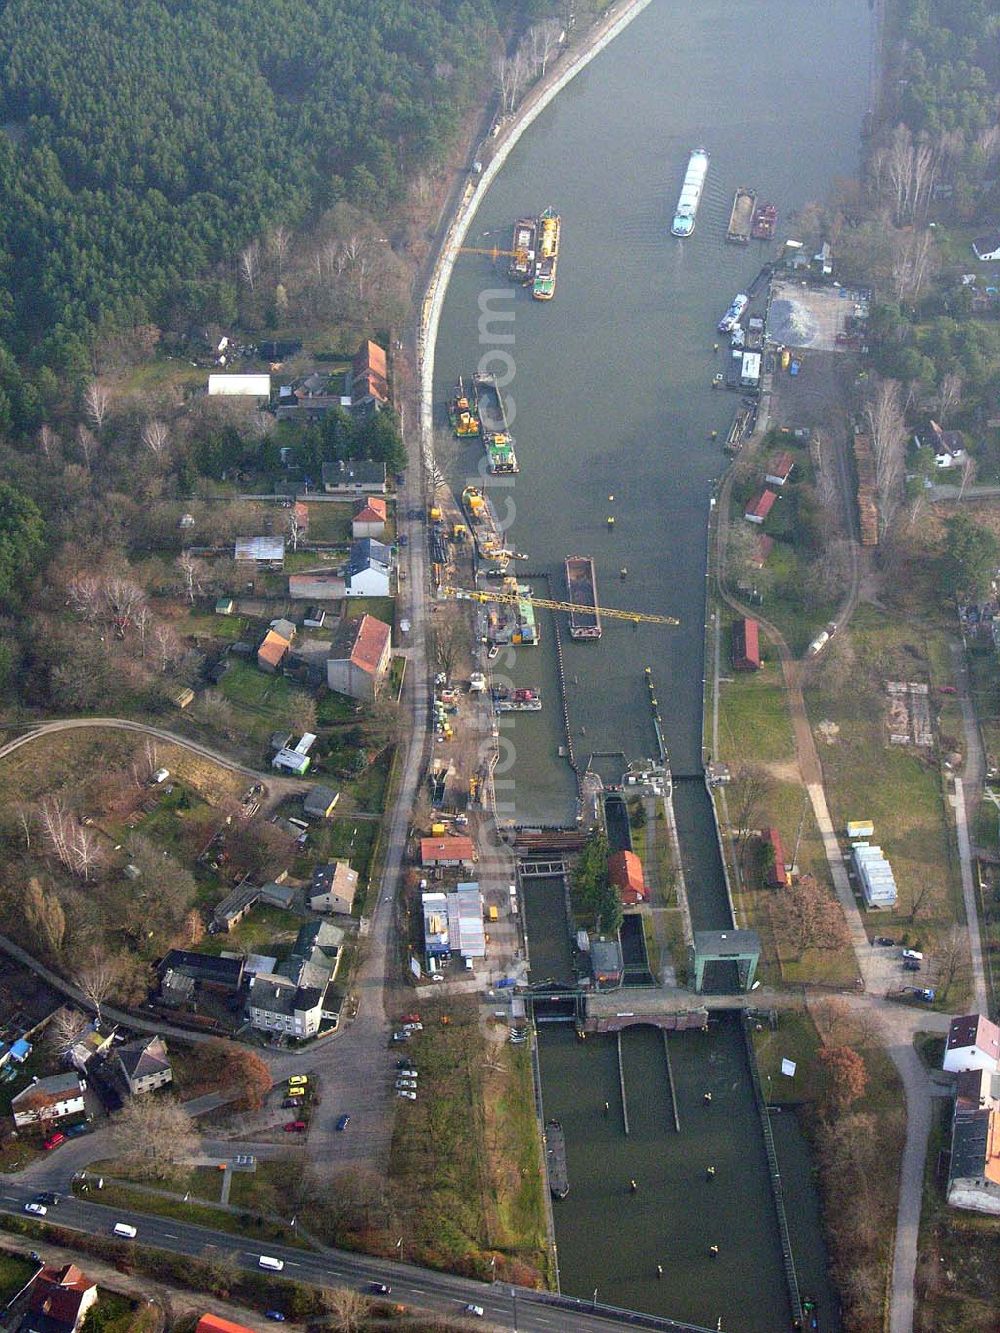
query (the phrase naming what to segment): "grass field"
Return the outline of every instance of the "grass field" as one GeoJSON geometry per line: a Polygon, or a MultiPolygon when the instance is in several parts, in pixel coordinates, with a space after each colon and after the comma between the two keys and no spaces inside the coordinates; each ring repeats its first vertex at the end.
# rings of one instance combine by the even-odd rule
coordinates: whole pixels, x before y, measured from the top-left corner
{"type": "Polygon", "coordinates": [[[720,685],[719,728],[719,757],[735,768],[746,762],[766,764],[794,760],[794,740],[779,663],[775,661],[758,672],[740,674],[720,685]]]}
{"type": "MultiPolygon", "coordinates": [[[[183,1201],[183,1189],[174,1197],[151,1192],[139,1185],[110,1180],[105,1176],[105,1184],[101,1194],[101,1203],[109,1208],[119,1207],[124,1209],[187,1222],[255,1240],[275,1240],[288,1245],[302,1245],[293,1227],[246,1213],[230,1211],[194,1197],[187,1202],[183,1201]]],[[[75,1181],[73,1191],[78,1192],[79,1186],[75,1181]]],[[[139,1241],[143,1229],[139,1226],[139,1241]]]]}
{"type": "Polygon", "coordinates": [[[21,1290],[37,1270],[37,1264],[33,1261],[16,1256],[0,1252],[0,1307],[4,1307],[17,1292],[21,1290]]]}
{"type": "Polygon", "coordinates": [[[352,539],[352,516],[354,507],[352,502],[323,501],[309,504],[309,518],[307,536],[307,541],[343,545],[348,546],[352,539]]]}

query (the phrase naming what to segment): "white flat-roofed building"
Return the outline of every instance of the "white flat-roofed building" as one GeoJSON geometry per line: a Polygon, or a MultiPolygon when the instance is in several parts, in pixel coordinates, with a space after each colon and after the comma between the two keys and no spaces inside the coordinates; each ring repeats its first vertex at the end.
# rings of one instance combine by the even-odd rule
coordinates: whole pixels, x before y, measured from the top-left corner
{"type": "Polygon", "coordinates": [[[441,892],[427,892],[422,894],[422,904],[424,928],[424,941],[425,955],[429,958],[450,956],[451,948],[447,896],[441,892]]]}
{"type": "Polygon", "coordinates": [[[866,905],[870,908],[894,908],[897,901],[897,889],[892,870],[880,847],[860,842],[854,846],[852,854],[866,905]]]}
{"type": "Polygon", "coordinates": [[[208,394],[212,396],[239,396],[270,399],[271,393],[271,379],[269,374],[245,374],[224,373],[209,375],[208,394]]]}
{"type": "Polygon", "coordinates": [[[459,883],[455,890],[447,895],[448,930],[453,951],[458,951],[463,958],[484,958],[486,953],[485,929],[483,915],[483,897],[478,882],[459,883]]]}

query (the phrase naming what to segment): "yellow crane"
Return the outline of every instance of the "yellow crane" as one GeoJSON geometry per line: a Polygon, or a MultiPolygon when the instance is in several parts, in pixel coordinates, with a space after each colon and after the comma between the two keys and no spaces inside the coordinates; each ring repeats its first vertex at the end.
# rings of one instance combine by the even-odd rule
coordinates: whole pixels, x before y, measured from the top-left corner
{"type": "Polygon", "coordinates": [[[593,610],[601,616],[630,622],[634,624],[644,623],[677,626],[681,622],[674,617],[637,612],[600,606],[592,608],[582,607],[570,602],[532,596],[517,592],[472,590],[443,585],[438,591],[444,596],[459,600],[468,600],[480,603],[492,603],[508,605],[527,603],[536,608],[568,612],[593,610]]]}

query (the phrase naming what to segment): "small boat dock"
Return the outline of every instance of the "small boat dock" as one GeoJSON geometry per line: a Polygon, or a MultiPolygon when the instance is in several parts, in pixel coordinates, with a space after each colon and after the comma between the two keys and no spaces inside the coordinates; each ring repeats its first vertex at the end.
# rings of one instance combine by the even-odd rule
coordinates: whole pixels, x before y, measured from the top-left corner
{"type": "Polygon", "coordinates": [[[740,187],[735,193],[728,226],[726,240],[732,243],[744,245],[748,244],[751,236],[756,203],[756,192],[740,187]]]}
{"type": "Polygon", "coordinates": [[[569,1192],[569,1183],[566,1154],[565,1135],[559,1120],[548,1120],[545,1124],[545,1151],[550,1191],[553,1197],[560,1200],[565,1199],[569,1192]]]}

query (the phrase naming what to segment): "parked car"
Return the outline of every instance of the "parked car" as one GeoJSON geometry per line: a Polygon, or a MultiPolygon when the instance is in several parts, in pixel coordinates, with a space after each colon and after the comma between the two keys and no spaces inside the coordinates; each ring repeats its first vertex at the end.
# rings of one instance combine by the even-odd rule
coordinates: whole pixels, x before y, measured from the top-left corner
{"type": "Polygon", "coordinates": [[[285,1322],[286,1317],[282,1312],[275,1310],[270,1310],[265,1313],[265,1318],[274,1322],[285,1322]]]}
{"type": "Polygon", "coordinates": [[[396,1093],[397,1097],[414,1101],[417,1099],[417,1095],[415,1091],[407,1089],[398,1089],[396,1093]]]}
{"type": "Polygon", "coordinates": [[[300,1120],[285,1123],[284,1128],[285,1132],[302,1132],[306,1131],[307,1127],[306,1123],[300,1120]]]}
{"type": "Polygon", "coordinates": [[[403,1030],[411,1033],[421,1031],[423,1030],[423,1024],[419,1021],[404,1024],[404,1028],[403,1030]]]}
{"type": "Polygon", "coordinates": [[[45,1216],[48,1210],[46,1206],[40,1203],[32,1201],[24,1204],[24,1211],[28,1213],[40,1216],[45,1216]]]}
{"type": "Polygon", "coordinates": [[[417,1081],[410,1079],[398,1079],[395,1084],[396,1091],[408,1089],[415,1091],[417,1090],[417,1081]]]}
{"type": "Polygon", "coordinates": [[[303,1087],[308,1084],[308,1077],[303,1075],[294,1075],[289,1077],[288,1081],[289,1087],[299,1086],[303,1087]]]}
{"type": "Polygon", "coordinates": [[[56,1132],[43,1142],[43,1150],[49,1151],[57,1147],[66,1141],[66,1136],[60,1132],[56,1132]]]}
{"type": "Polygon", "coordinates": [[[335,1126],[336,1130],[341,1132],[345,1130],[350,1122],[351,1118],[350,1114],[343,1114],[338,1119],[335,1126]]]}
{"type": "Polygon", "coordinates": [[[895,945],[895,941],[892,937],[880,936],[876,936],[872,939],[875,946],[888,947],[892,947],[895,945]]]}
{"type": "Polygon", "coordinates": [[[408,544],[408,535],[404,533],[399,535],[398,540],[398,544],[401,548],[405,548],[408,544]]]}
{"type": "Polygon", "coordinates": [[[91,1126],[85,1122],[81,1122],[66,1128],[65,1132],[66,1138],[82,1136],[90,1132],[91,1126]]]}
{"type": "Polygon", "coordinates": [[[405,1061],[398,1063],[397,1070],[397,1077],[405,1079],[418,1079],[418,1071],[411,1067],[409,1067],[405,1061]]]}
{"type": "Polygon", "coordinates": [[[409,1013],[401,1016],[400,1023],[404,1026],[408,1024],[417,1024],[421,1022],[419,1013],[409,1013]]]}
{"type": "Polygon", "coordinates": [[[411,1033],[407,1030],[401,1030],[393,1033],[392,1036],[392,1041],[395,1043],[401,1043],[410,1041],[411,1033]]]}
{"type": "Polygon", "coordinates": [[[922,965],[919,961],[912,959],[904,959],[903,964],[904,970],[911,972],[917,972],[921,970],[922,965]]]}
{"type": "Polygon", "coordinates": [[[293,1108],[298,1109],[302,1104],[301,1099],[291,1097],[287,1097],[282,1101],[281,1105],[283,1109],[288,1109],[293,1108]]]}

